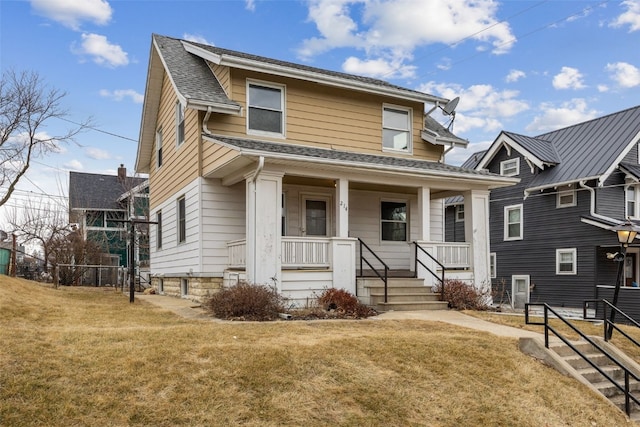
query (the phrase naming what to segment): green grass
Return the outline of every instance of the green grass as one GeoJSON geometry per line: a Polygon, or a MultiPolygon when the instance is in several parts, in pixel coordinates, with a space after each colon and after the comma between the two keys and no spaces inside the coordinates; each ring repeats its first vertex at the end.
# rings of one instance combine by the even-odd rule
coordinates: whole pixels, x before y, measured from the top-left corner
{"type": "Polygon", "coordinates": [[[35,283],[0,277],[0,426],[232,426],[590,426],[625,425],[625,416],[582,385],[520,353],[515,340],[435,322],[418,321],[368,320],[241,322],[188,320],[139,301],[129,305],[127,297],[111,289],[63,287],[56,290],[35,283]]]}

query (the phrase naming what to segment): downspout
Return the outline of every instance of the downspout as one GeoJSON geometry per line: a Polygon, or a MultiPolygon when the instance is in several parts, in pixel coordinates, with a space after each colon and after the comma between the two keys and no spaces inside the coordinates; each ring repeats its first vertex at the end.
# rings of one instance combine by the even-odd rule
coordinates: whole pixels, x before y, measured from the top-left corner
{"type": "Polygon", "coordinates": [[[591,195],[590,198],[590,215],[596,218],[602,219],[608,221],[616,221],[613,219],[596,213],[595,210],[595,190],[591,187],[587,185],[586,185],[585,181],[580,181],[579,183],[580,187],[589,191],[591,195]]]}
{"type": "Polygon", "coordinates": [[[209,106],[207,109],[206,115],[205,116],[203,120],[202,128],[204,133],[210,136],[212,135],[212,132],[208,129],[208,125],[207,124],[209,119],[212,112],[212,108],[209,106]]]}

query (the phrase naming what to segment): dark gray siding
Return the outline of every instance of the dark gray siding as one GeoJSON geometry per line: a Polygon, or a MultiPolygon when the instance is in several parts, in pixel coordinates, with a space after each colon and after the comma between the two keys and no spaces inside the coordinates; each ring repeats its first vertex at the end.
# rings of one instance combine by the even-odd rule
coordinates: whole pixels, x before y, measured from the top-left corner
{"type": "MultiPolygon", "coordinates": [[[[533,288],[530,297],[530,302],[544,302],[558,306],[581,307],[584,300],[594,298],[595,292],[596,276],[601,282],[610,283],[615,282],[615,272],[612,278],[609,271],[598,272],[598,263],[610,262],[605,255],[597,250],[599,246],[610,245],[615,247],[617,240],[614,233],[582,222],[581,218],[590,214],[590,191],[577,191],[577,206],[557,208],[556,189],[529,195],[527,199],[523,201],[523,191],[539,171],[532,173],[525,161],[521,158],[520,167],[521,184],[491,191],[490,218],[491,251],[496,253],[497,277],[493,282],[494,288],[499,289],[503,281],[505,289],[511,292],[512,275],[528,275],[533,288]],[[518,204],[522,204],[524,225],[523,240],[504,241],[504,207],[518,204]],[[577,248],[577,275],[556,275],[556,249],[577,248]]],[[[510,157],[503,148],[494,158],[489,167],[490,172],[499,173],[500,162],[510,157]]],[[[510,158],[520,155],[512,150],[510,158]]]]}
{"type": "Polygon", "coordinates": [[[455,206],[447,206],[445,209],[445,242],[464,242],[465,238],[464,221],[455,221],[455,206]]]}
{"type": "MultiPolygon", "coordinates": [[[[596,188],[596,212],[597,214],[620,220],[624,219],[625,213],[625,196],[624,187],[625,181],[624,174],[619,171],[615,171],[605,182],[603,186],[599,188],[596,188]]],[[[590,183],[590,185],[595,185],[595,183],[590,183]]]]}

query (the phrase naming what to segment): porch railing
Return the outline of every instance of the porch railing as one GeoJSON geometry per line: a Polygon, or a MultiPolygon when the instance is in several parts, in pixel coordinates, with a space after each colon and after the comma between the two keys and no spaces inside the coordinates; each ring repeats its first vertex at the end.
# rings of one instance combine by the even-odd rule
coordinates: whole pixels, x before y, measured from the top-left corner
{"type": "MultiPolygon", "coordinates": [[[[330,268],[330,239],[324,238],[300,237],[294,237],[288,236],[282,238],[282,268],[330,268]]],[[[229,268],[246,268],[246,241],[245,239],[228,242],[228,246],[229,268]]]]}
{"type": "Polygon", "coordinates": [[[436,253],[435,257],[439,263],[440,263],[447,269],[468,269],[471,267],[470,258],[470,243],[464,243],[442,242],[432,243],[436,249],[436,253]]]}
{"type": "Polygon", "coordinates": [[[329,256],[330,240],[325,238],[295,237],[282,237],[282,268],[330,268],[330,263],[329,256]]]}

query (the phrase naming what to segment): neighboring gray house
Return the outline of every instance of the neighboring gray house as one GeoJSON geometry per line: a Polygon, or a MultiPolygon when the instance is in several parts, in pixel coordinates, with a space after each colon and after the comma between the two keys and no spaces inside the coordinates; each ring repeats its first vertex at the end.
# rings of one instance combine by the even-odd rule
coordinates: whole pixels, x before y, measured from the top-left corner
{"type": "MultiPolygon", "coordinates": [[[[494,299],[511,302],[515,307],[523,307],[526,302],[543,302],[558,306],[582,307],[584,300],[610,296],[616,280],[617,265],[607,255],[618,251],[617,235],[610,228],[627,219],[640,220],[640,105],[632,108],[572,126],[533,137],[502,131],[487,151],[470,156],[465,166],[521,179],[519,185],[491,190],[490,199],[490,248],[492,285],[500,294],[494,299]]],[[[633,287],[640,277],[640,246],[631,245],[625,261],[622,304],[640,298],[640,288],[633,287]]],[[[462,198],[448,198],[446,210],[446,240],[453,241],[464,235],[464,212],[459,208],[462,198]]]]}
{"type": "MultiPolygon", "coordinates": [[[[69,176],[69,222],[76,225],[82,233],[84,239],[98,243],[104,252],[111,258],[110,265],[128,266],[128,232],[126,223],[120,222],[133,216],[148,218],[148,180],[140,177],[128,177],[124,166],[120,165],[117,175],[71,172],[69,176]]],[[[137,246],[136,260],[142,268],[148,269],[148,242],[137,246]]]]}

